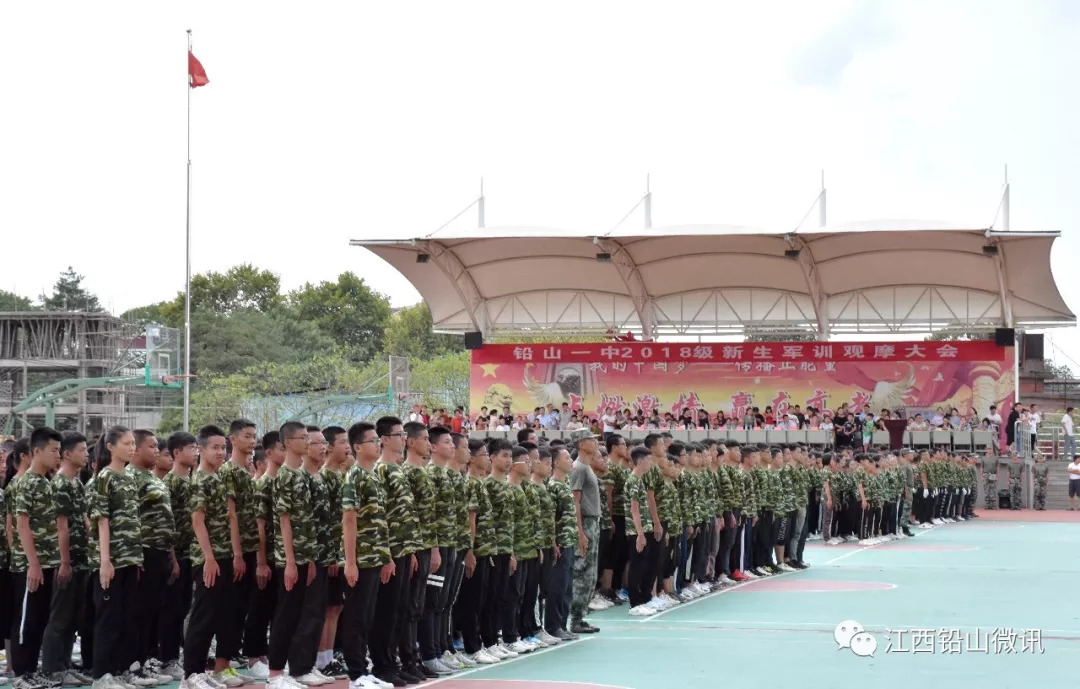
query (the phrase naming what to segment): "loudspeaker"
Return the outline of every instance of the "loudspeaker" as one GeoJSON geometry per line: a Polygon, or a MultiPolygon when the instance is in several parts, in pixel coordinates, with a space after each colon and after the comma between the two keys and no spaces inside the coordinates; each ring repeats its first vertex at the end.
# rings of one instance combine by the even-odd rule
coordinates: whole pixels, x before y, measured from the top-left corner
{"type": "Polygon", "coordinates": [[[1016,343],[1015,330],[1011,328],[997,328],[995,331],[995,345],[1001,347],[1014,346],[1016,343]]]}
{"type": "Polygon", "coordinates": [[[1042,334],[1024,334],[1022,337],[1023,351],[1023,361],[1042,361],[1044,358],[1044,340],[1042,334]]]}
{"type": "Polygon", "coordinates": [[[472,332],[465,332],[464,334],[465,348],[469,350],[479,349],[483,347],[483,340],[482,333],[477,331],[472,332]]]}

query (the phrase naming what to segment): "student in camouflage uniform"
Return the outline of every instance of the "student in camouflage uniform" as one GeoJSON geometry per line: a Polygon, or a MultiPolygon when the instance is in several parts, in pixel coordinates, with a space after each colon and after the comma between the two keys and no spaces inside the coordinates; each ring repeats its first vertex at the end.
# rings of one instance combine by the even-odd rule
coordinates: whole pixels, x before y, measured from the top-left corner
{"type": "Polygon", "coordinates": [[[249,663],[248,676],[258,681],[266,681],[269,677],[267,637],[277,601],[278,581],[275,576],[274,561],[274,539],[275,531],[273,481],[284,461],[286,453],[279,432],[275,430],[264,434],[260,443],[263,449],[265,470],[255,481],[253,497],[255,505],[254,511],[258,538],[258,546],[256,551],[255,584],[251,605],[245,622],[243,647],[249,663]]]}
{"type": "MultiPolygon", "coordinates": [[[[487,652],[499,659],[512,657],[507,649],[500,645],[499,630],[502,623],[501,607],[508,598],[508,590],[511,574],[517,562],[514,558],[515,514],[510,487],[507,478],[512,459],[512,445],[506,440],[495,438],[489,441],[488,448],[491,465],[490,472],[483,485],[491,507],[492,521],[494,525],[493,548],[488,575],[488,587],[481,612],[481,637],[487,652]]],[[[596,582],[593,574],[593,587],[596,582]]]]}
{"type": "Polygon", "coordinates": [[[544,528],[542,522],[544,511],[540,493],[548,494],[541,480],[534,479],[536,466],[539,462],[539,450],[535,443],[527,443],[529,473],[522,477],[521,487],[525,495],[529,517],[529,548],[525,552],[523,557],[518,557],[518,567],[520,572],[524,561],[524,587],[518,619],[518,635],[521,641],[535,648],[544,647],[548,644],[535,637],[541,628],[537,623],[535,610],[537,602],[543,563],[544,528]]]}
{"type": "Polygon", "coordinates": [[[368,637],[373,625],[380,582],[386,583],[394,576],[395,566],[391,557],[389,535],[383,490],[374,472],[375,465],[380,455],[380,443],[374,425],[362,422],[349,427],[347,438],[357,462],[346,473],[342,489],[342,514],[344,557],[344,607],[341,620],[342,642],[348,676],[351,681],[361,679],[370,684],[374,678],[368,673],[367,652],[368,637]]]}
{"type": "Polygon", "coordinates": [[[126,470],[134,478],[139,502],[140,538],[143,554],[143,567],[139,577],[136,607],[138,621],[136,654],[135,659],[139,666],[135,674],[149,679],[171,681],[172,677],[161,674],[159,639],[157,631],[163,608],[166,583],[179,573],[173,551],[175,524],[168,487],[153,473],[157,463],[158,443],[152,432],[145,430],[135,430],[136,452],[126,470]]]}
{"type": "Polygon", "coordinates": [[[346,668],[334,659],[335,640],[344,603],[344,580],[341,574],[341,566],[344,562],[342,524],[340,517],[342,513],[342,491],[347,468],[351,455],[346,429],[338,426],[329,426],[322,431],[327,448],[326,461],[319,471],[319,475],[324,484],[327,498],[328,530],[328,540],[324,560],[327,564],[326,605],[325,614],[315,666],[320,673],[334,679],[347,679],[348,675],[346,668]]]}
{"type": "Polygon", "coordinates": [[[36,674],[43,636],[49,618],[54,576],[61,563],[56,518],[56,509],[51,482],[47,475],[59,469],[62,435],[48,426],[34,429],[30,437],[31,462],[29,470],[23,475],[14,508],[17,538],[13,539],[12,562],[14,597],[22,604],[15,606],[11,644],[10,668],[16,678],[14,686],[20,689],[41,686],[42,677],[36,674]]]}
{"type": "Polygon", "coordinates": [[[1008,465],[1010,497],[1010,509],[1019,511],[1022,507],[1022,480],[1023,464],[1020,460],[1018,454],[1014,452],[1008,465]]]}
{"type": "Polygon", "coordinates": [[[478,439],[469,439],[468,444],[469,451],[468,472],[464,487],[464,499],[469,517],[468,540],[463,546],[464,579],[455,612],[456,624],[461,628],[464,651],[474,661],[481,664],[497,663],[498,658],[487,654],[481,642],[482,613],[486,608],[486,599],[489,590],[488,576],[495,550],[495,536],[496,530],[490,500],[485,486],[490,466],[487,444],[478,439]]]}
{"type": "Polygon", "coordinates": [[[741,485],[737,466],[727,462],[727,452],[724,446],[717,444],[714,451],[714,465],[717,478],[718,494],[718,506],[721,511],[719,522],[719,545],[717,558],[714,563],[714,580],[724,585],[734,584],[731,554],[741,530],[742,498],[741,485]]]}
{"type": "Polygon", "coordinates": [[[554,560],[546,586],[547,594],[544,611],[544,627],[548,634],[561,640],[578,638],[567,629],[571,602],[573,597],[573,577],[575,550],[578,543],[577,511],[568,478],[573,468],[573,463],[566,447],[559,446],[552,449],[552,476],[545,482],[555,505],[555,537],[554,560]]]}
{"type": "Polygon", "coordinates": [[[626,479],[625,489],[629,506],[629,517],[626,523],[626,535],[631,539],[628,586],[630,614],[636,616],[645,616],[655,614],[657,610],[648,606],[651,599],[655,575],[653,568],[656,558],[650,551],[660,547],[654,536],[643,477],[651,467],[652,457],[651,451],[641,446],[631,451],[631,462],[634,468],[632,474],[626,479]]]}
{"type": "Polygon", "coordinates": [[[501,626],[503,643],[511,652],[522,654],[532,650],[527,644],[519,643],[519,619],[527,574],[537,556],[533,535],[536,516],[532,511],[522,485],[531,470],[528,449],[519,445],[512,448],[511,455],[511,465],[508,477],[510,505],[513,511],[513,554],[511,559],[509,584],[505,598],[500,603],[501,626]]]}
{"type": "MultiPolygon", "coordinates": [[[[628,556],[628,547],[625,535],[626,510],[624,488],[626,478],[629,474],[629,448],[626,438],[617,433],[612,433],[605,441],[608,456],[606,469],[603,482],[605,491],[609,496],[607,512],[610,517],[609,522],[610,535],[606,559],[602,553],[599,565],[601,570],[600,595],[608,601],[616,605],[623,604],[615,592],[622,587],[628,556]]],[[[602,500],[607,500],[606,496],[602,494],[602,500]]]]}
{"type": "Polygon", "coordinates": [[[454,568],[451,577],[447,608],[441,614],[437,624],[442,633],[439,641],[441,654],[439,658],[445,662],[456,661],[460,667],[474,667],[478,664],[463,652],[456,651],[454,644],[455,629],[455,611],[465,573],[465,555],[471,544],[470,516],[465,493],[465,486],[470,455],[469,451],[468,438],[462,433],[450,432],[455,448],[452,460],[448,467],[447,476],[455,496],[454,504],[455,512],[454,568]]]}
{"type": "MultiPolygon", "coordinates": [[[[538,544],[540,548],[540,559],[538,589],[538,600],[540,612],[544,610],[548,595],[547,584],[551,579],[551,570],[555,563],[556,531],[556,502],[548,488],[547,483],[552,473],[552,451],[547,447],[539,447],[536,452],[536,457],[532,462],[532,474],[531,479],[537,504],[538,544]]],[[[523,629],[522,633],[525,638],[534,638],[549,646],[559,643],[560,639],[546,632],[542,625],[538,624],[535,610],[531,606],[523,609],[523,629]]],[[[623,486],[618,489],[622,491],[623,486]]]]}
{"type": "Polygon", "coordinates": [[[191,571],[191,547],[194,537],[190,509],[190,474],[197,461],[198,446],[196,437],[184,431],[171,434],[167,441],[167,451],[172,459],[172,468],[163,481],[168,490],[174,522],[173,552],[176,558],[178,575],[167,582],[163,597],[163,606],[158,631],[160,654],[159,660],[164,663],[163,673],[173,677],[183,677],[183,671],[179,664],[179,653],[183,638],[183,625],[190,605],[192,588],[191,571]]]}
{"type": "Polygon", "coordinates": [[[92,679],[71,668],[72,651],[76,632],[83,612],[87,578],[87,556],[86,501],[85,488],[78,477],[88,461],[87,438],[76,432],[66,432],[61,443],[61,466],[52,481],[53,495],[55,501],[60,565],[55,576],[48,624],[45,630],[42,648],[42,672],[53,679],[67,685],[91,683],[92,679]]]}
{"type": "Polygon", "coordinates": [[[91,565],[97,569],[94,596],[95,620],[93,652],[94,689],[117,689],[130,673],[136,641],[136,604],[137,582],[143,560],[141,543],[137,488],[133,479],[124,469],[135,453],[135,438],[131,431],[121,426],[114,426],[100,436],[94,453],[99,469],[88,487],[89,539],[89,557],[91,565]]]}
{"type": "MultiPolygon", "coordinates": [[[[660,553],[656,573],[656,599],[653,604],[663,608],[672,603],[674,588],[674,573],[681,559],[682,534],[696,524],[701,524],[704,520],[705,509],[702,475],[694,472],[692,467],[685,468],[679,463],[689,461],[684,447],[682,456],[669,455],[669,461],[661,469],[663,480],[656,494],[657,511],[663,525],[664,535],[660,542],[660,553]],[[694,487],[695,510],[693,518],[687,516],[690,507],[683,504],[676,482],[684,474],[688,474],[694,487]]],[[[668,449],[678,449],[675,443],[668,449]]]]}
{"type": "Polygon", "coordinates": [[[233,619],[233,609],[228,603],[238,559],[242,561],[238,539],[234,539],[225,486],[218,472],[225,459],[226,436],[223,430],[215,426],[207,426],[200,429],[197,437],[200,450],[200,464],[191,481],[190,504],[194,535],[191,551],[194,590],[184,642],[184,672],[183,689],[200,689],[212,685],[205,675],[205,665],[212,639],[217,638],[214,678],[223,682],[226,677],[223,672],[229,665],[230,657],[221,650],[238,648],[239,631],[233,619]]]}
{"type": "MultiPolygon", "coordinates": [[[[287,661],[291,669],[305,663],[305,640],[296,633],[305,605],[308,589],[315,577],[318,551],[311,489],[303,465],[309,443],[309,433],[302,423],[288,422],[279,429],[280,439],[285,444],[286,455],[271,484],[275,525],[274,553],[275,577],[278,582],[277,601],[268,644],[269,689],[292,689],[293,685],[282,674],[287,661]]],[[[322,599],[314,602],[321,607],[322,599]]]]}
{"type": "Polygon", "coordinates": [[[454,441],[448,428],[437,426],[428,430],[431,460],[425,468],[434,491],[434,503],[437,507],[434,524],[436,546],[440,554],[440,566],[429,575],[423,612],[419,622],[418,632],[421,658],[425,667],[439,674],[447,674],[458,667],[445,665],[440,658],[442,651],[439,639],[445,635],[440,626],[442,617],[449,603],[451,573],[456,566],[457,515],[456,504],[459,498],[449,477],[449,464],[455,453],[454,441]]]}
{"type": "MultiPolygon", "coordinates": [[[[585,633],[595,633],[600,630],[584,621],[594,591],[597,574],[598,543],[601,497],[598,480],[591,466],[599,453],[596,435],[589,431],[574,431],[571,436],[578,454],[572,469],[569,481],[577,513],[578,543],[574,561],[573,588],[573,598],[571,606],[571,632],[576,634],[585,633]]],[[[654,529],[660,529],[660,525],[654,525],[654,529]]]]}
{"type": "MultiPolygon", "coordinates": [[[[238,419],[231,422],[229,432],[230,457],[219,469],[219,476],[225,489],[230,523],[230,543],[233,538],[238,539],[243,562],[234,562],[234,583],[227,603],[232,609],[232,622],[237,630],[228,636],[236,639],[239,645],[234,649],[228,648],[223,650],[230,658],[240,653],[247,617],[252,614],[257,586],[255,581],[258,564],[258,529],[255,516],[256,510],[255,482],[252,476],[251,469],[258,440],[254,422],[244,419],[238,419]]],[[[225,681],[235,683],[242,680],[236,671],[225,667],[223,674],[225,681]]],[[[255,651],[260,650],[255,640],[255,651]]],[[[245,655],[250,655],[246,648],[245,655]]]]}

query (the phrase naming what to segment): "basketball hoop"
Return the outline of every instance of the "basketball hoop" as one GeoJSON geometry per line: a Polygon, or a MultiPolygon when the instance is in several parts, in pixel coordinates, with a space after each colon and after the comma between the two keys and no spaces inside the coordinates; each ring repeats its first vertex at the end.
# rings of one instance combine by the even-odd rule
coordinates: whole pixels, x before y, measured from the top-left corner
{"type": "Polygon", "coordinates": [[[196,378],[196,376],[192,374],[178,374],[174,375],[163,375],[161,378],[162,385],[171,385],[184,380],[188,380],[196,378]]]}

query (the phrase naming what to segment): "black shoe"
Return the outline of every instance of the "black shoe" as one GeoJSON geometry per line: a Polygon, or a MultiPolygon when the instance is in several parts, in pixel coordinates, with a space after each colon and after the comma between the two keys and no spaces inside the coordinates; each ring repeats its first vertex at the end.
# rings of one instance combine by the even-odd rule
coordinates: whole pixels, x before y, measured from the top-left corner
{"type": "Polygon", "coordinates": [[[438,673],[433,671],[422,665],[411,668],[411,671],[420,673],[427,679],[435,679],[441,677],[438,673]]]}
{"type": "Polygon", "coordinates": [[[572,626],[570,631],[574,634],[590,634],[599,633],[599,629],[583,621],[579,622],[575,622],[572,626]]]}
{"type": "Polygon", "coordinates": [[[320,670],[321,673],[336,680],[343,680],[348,679],[348,672],[336,659],[320,670]]]}
{"type": "Polygon", "coordinates": [[[404,667],[396,671],[397,675],[409,684],[418,684],[427,681],[427,678],[422,675],[412,672],[410,668],[404,667]]]}
{"type": "Polygon", "coordinates": [[[394,672],[387,671],[374,674],[375,677],[384,682],[391,684],[396,687],[406,687],[409,683],[406,679],[394,672]]]}

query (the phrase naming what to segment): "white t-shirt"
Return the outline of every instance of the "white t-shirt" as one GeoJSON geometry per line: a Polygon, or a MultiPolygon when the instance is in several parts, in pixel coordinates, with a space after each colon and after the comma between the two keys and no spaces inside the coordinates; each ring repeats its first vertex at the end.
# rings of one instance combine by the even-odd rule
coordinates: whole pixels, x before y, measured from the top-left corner
{"type": "Polygon", "coordinates": [[[1074,435],[1074,423],[1072,419],[1068,414],[1064,414],[1061,420],[1061,424],[1065,435],[1070,437],[1074,435]]]}
{"type": "Polygon", "coordinates": [[[1041,415],[1037,413],[1034,413],[1030,415],[1029,421],[1030,427],[1030,432],[1033,434],[1037,433],[1038,424],[1040,423],[1041,419],[1041,415]]]}
{"type": "Polygon", "coordinates": [[[603,433],[612,433],[616,431],[615,424],[617,417],[613,414],[605,414],[601,419],[603,426],[603,433]]]}
{"type": "Polygon", "coordinates": [[[1080,480],[1080,474],[1073,473],[1074,470],[1080,470],[1080,462],[1071,462],[1068,466],[1070,480],[1080,480]]]}

